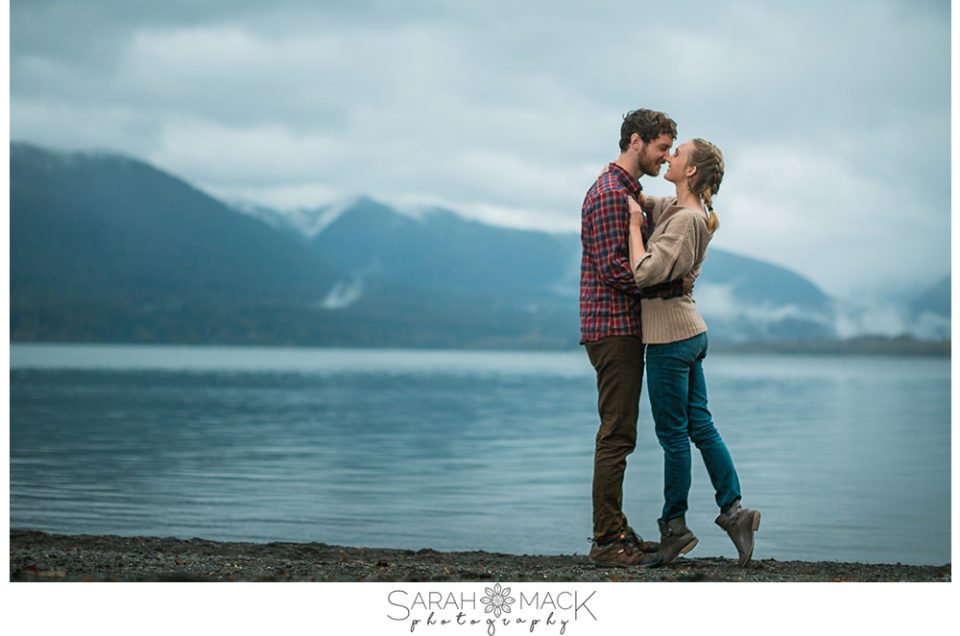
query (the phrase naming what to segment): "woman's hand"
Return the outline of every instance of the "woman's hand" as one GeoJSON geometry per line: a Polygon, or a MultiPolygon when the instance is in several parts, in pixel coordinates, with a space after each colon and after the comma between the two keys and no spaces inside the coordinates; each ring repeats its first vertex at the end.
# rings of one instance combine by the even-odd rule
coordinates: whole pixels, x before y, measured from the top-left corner
{"type": "Polygon", "coordinates": [[[643,233],[644,213],[640,204],[633,197],[627,197],[630,216],[628,232],[628,256],[632,269],[636,275],[636,269],[642,257],[646,252],[643,240],[643,233]]]}
{"type": "MultiPolygon", "coordinates": [[[[644,212],[642,206],[643,199],[639,202],[632,197],[627,196],[627,198],[630,215],[630,223],[639,227],[643,226],[644,216],[644,212]]],[[[637,195],[642,198],[644,194],[640,193],[637,195]]]]}

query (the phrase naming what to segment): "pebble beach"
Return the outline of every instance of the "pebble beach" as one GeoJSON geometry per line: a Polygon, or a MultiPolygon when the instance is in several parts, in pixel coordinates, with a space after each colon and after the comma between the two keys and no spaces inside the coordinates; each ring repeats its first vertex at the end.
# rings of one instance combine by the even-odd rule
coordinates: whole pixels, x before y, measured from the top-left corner
{"type": "Polygon", "coordinates": [[[198,538],[125,537],[108,535],[66,535],[15,529],[10,531],[10,581],[39,582],[117,581],[222,582],[272,582],[290,581],[337,582],[392,581],[425,582],[432,581],[605,582],[951,582],[951,566],[790,561],[757,558],[745,567],[738,567],[735,560],[729,558],[684,556],[666,566],[651,569],[596,567],[584,554],[560,555],[519,555],[483,552],[441,552],[430,549],[408,550],[339,546],[320,543],[273,542],[265,543],[212,541],[198,538]]]}

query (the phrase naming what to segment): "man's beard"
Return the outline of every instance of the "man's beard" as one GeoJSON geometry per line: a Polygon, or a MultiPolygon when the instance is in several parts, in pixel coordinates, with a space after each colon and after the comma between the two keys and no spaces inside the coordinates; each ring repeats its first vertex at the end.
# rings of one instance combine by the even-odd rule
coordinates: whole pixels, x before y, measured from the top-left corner
{"type": "Polygon", "coordinates": [[[650,176],[658,176],[663,162],[652,161],[648,162],[644,161],[642,157],[638,157],[638,165],[642,174],[650,176]]]}

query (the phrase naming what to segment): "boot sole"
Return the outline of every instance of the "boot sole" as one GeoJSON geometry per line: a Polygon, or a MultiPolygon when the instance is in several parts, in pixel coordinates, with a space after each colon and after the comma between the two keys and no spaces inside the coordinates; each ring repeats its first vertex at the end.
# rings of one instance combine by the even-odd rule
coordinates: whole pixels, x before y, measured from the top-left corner
{"type": "Polygon", "coordinates": [[[612,567],[619,568],[624,568],[635,567],[629,565],[617,562],[596,561],[592,561],[592,565],[598,569],[603,568],[608,568],[612,567]]]}
{"type": "Polygon", "coordinates": [[[654,561],[644,564],[627,564],[615,561],[601,561],[591,560],[591,564],[598,569],[603,568],[613,567],[625,569],[638,568],[648,568],[660,565],[660,561],[654,561]]]}
{"type": "MultiPolygon", "coordinates": [[[[752,531],[755,532],[758,530],[761,516],[760,511],[753,511],[752,531]]],[[[750,552],[737,564],[744,568],[747,564],[748,565],[752,557],[753,548],[753,544],[752,542],[750,552]]]]}
{"type": "Polygon", "coordinates": [[[663,566],[667,565],[675,560],[677,556],[681,554],[685,554],[691,551],[698,543],[699,539],[695,537],[683,547],[679,551],[668,560],[661,560],[657,566],[663,566]]]}
{"type": "Polygon", "coordinates": [[[691,551],[698,543],[698,539],[694,538],[693,540],[680,550],[680,554],[685,554],[691,551]]]}

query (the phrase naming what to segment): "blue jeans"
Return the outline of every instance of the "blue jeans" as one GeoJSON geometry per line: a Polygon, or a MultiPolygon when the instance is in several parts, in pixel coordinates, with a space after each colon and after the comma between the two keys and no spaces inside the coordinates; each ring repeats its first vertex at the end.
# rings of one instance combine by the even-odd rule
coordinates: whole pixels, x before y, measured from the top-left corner
{"type": "Polygon", "coordinates": [[[648,344],[646,348],[646,364],[648,392],[659,442],[664,452],[664,504],[661,518],[665,521],[684,515],[688,508],[687,499],[691,483],[691,440],[700,451],[716,494],[715,500],[721,511],[726,511],[740,496],[740,485],[732,459],[712,420],[707,404],[707,395],[702,363],[707,351],[707,334],[703,333],[688,339],[668,344],[648,344]]]}

